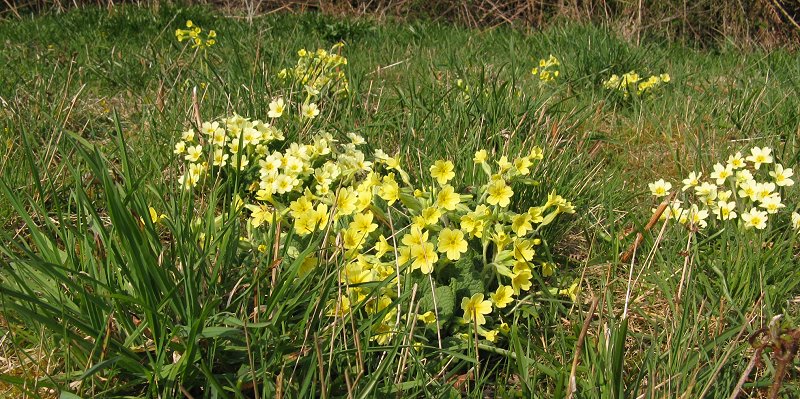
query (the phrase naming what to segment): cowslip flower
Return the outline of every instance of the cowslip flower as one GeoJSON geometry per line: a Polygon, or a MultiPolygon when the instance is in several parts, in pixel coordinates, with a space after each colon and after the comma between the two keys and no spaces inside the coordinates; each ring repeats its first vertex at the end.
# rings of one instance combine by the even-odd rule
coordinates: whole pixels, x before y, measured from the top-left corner
{"type": "Polygon", "coordinates": [[[477,293],[468,298],[466,297],[462,298],[461,308],[465,312],[463,317],[466,322],[474,321],[478,325],[482,325],[486,323],[485,316],[492,312],[492,303],[488,300],[484,300],[484,293],[477,293]]]}
{"type": "Polygon", "coordinates": [[[793,176],[793,168],[785,168],[780,164],[776,164],[774,170],[769,172],[769,175],[773,177],[775,184],[778,186],[785,187],[792,186],[795,182],[789,177],[793,176]]]}
{"type": "Polygon", "coordinates": [[[758,147],[753,147],[751,150],[751,154],[745,159],[748,161],[753,163],[753,167],[758,170],[762,164],[767,164],[772,163],[773,159],[771,155],[771,149],[767,147],[762,148],[758,147]]]}
{"type": "Polygon", "coordinates": [[[648,184],[650,190],[653,196],[658,197],[663,197],[669,195],[669,191],[672,187],[671,183],[667,182],[663,179],[659,179],[659,180],[653,183],[648,184]]]}
{"type": "Polygon", "coordinates": [[[455,176],[453,163],[449,161],[437,160],[429,169],[432,177],[437,180],[440,185],[444,185],[455,176]]]}
{"type": "Polygon", "coordinates": [[[454,261],[460,259],[461,254],[466,252],[468,248],[467,242],[464,239],[464,235],[462,231],[445,228],[440,233],[438,237],[438,251],[441,253],[445,253],[448,259],[454,261]]]}
{"type": "Polygon", "coordinates": [[[742,214],[741,217],[745,224],[745,229],[755,228],[761,230],[766,229],[767,216],[767,212],[761,211],[754,207],[749,210],[749,211],[742,214]]]}

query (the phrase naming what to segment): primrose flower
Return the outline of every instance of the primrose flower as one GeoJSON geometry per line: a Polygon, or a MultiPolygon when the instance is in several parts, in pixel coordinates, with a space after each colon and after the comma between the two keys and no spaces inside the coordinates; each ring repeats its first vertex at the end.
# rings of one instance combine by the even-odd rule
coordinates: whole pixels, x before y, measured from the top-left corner
{"type": "Polygon", "coordinates": [[[411,265],[412,270],[420,269],[423,274],[429,274],[433,271],[434,265],[439,259],[434,249],[434,244],[427,242],[411,247],[410,254],[414,259],[411,265]]]}
{"type": "Polygon", "coordinates": [[[775,193],[763,198],[760,202],[760,206],[766,210],[768,214],[773,214],[777,213],[780,209],[786,206],[781,202],[781,198],[779,194],[775,193]]]}
{"type": "Polygon", "coordinates": [[[491,294],[491,299],[495,307],[499,309],[505,308],[509,304],[513,301],[513,297],[514,291],[512,287],[503,285],[501,285],[496,289],[495,293],[491,294]]]}
{"type": "Polygon", "coordinates": [[[710,174],[710,178],[716,179],[716,185],[723,185],[728,177],[733,176],[733,168],[730,166],[724,166],[718,163],[713,166],[714,170],[715,171],[710,174]]]}
{"type": "Polygon", "coordinates": [[[512,217],[512,222],[511,229],[516,235],[521,237],[526,235],[528,231],[532,230],[531,220],[533,220],[532,216],[528,213],[521,213],[523,214],[516,215],[512,217]]]}
{"type": "Polygon", "coordinates": [[[186,150],[186,144],[184,141],[180,141],[176,143],[174,148],[173,153],[179,155],[185,152],[186,150]]]}
{"type": "Polygon", "coordinates": [[[698,186],[700,183],[699,184],[699,179],[702,175],[702,173],[692,172],[691,172],[687,178],[682,181],[683,185],[682,191],[685,191],[692,187],[698,186]]]}
{"type": "Polygon", "coordinates": [[[706,220],[709,215],[708,210],[704,209],[700,210],[696,205],[692,205],[689,210],[687,222],[702,229],[708,226],[706,220]]]}
{"type": "Polygon", "coordinates": [[[513,194],[511,187],[507,185],[505,181],[500,178],[489,183],[487,190],[488,195],[486,202],[492,205],[498,205],[501,207],[506,207],[510,204],[510,200],[513,194]]]}
{"type": "Polygon", "coordinates": [[[795,230],[800,230],[800,214],[796,212],[791,213],[791,221],[792,225],[795,230]]]}
{"type": "Polygon", "coordinates": [[[280,118],[285,110],[285,104],[283,98],[278,98],[271,101],[269,105],[268,118],[280,118]]]}
{"type": "Polygon", "coordinates": [[[448,184],[445,184],[442,189],[437,196],[436,205],[441,208],[452,211],[456,209],[456,207],[460,202],[460,198],[459,194],[455,193],[454,188],[448,184]]]}
{"type": "Polygon", "coordinates": [[[649,183],[648,185],[653,196],[658,197],[663,197],[669,195],[669,191],[672,187],[671,183],[667,182],[663,179],[659,179],[659,180],[653,183],[649,183]]]}
{"type": "Polygon", "coordinates": [[[486,162],[488,155],[487,151],[485,149],[481,149],[483,150],[476,151],[474,156],[473,161],[476,164],[482,164],[486,162]]]}
{"type": "Polygon", "coordinates": [[[426,324],[431,324],[436,322],[436,318],[434,312],[432,311],[428,311],[420,315],[419,313],[417,316],[418,320],[424,321],[422,322],[426,324]]]}
{"type": "Polygon", "coordinates": [[[793,172],[792,168],[785,168],[780,164],[776,164],[774,171],[770,171],[769,175],[773,177],[774,181],[777,186],[785,187],[792,186],[795,182],[789,177],[793,176],[793,172]]]}
{"type": "Polygon", "coordinates": [[[353,230],[362,234],[367,234],[371,233],[377,229],[378,225],[373,222],[373,216],[372,212],[368,211],[363,213],[356,214],[353,220],[350,224],[348,228],[353,229],[353,230]]]}
{"type": "Polygon", "coordinates": [[[751,155],[747,156],[746,160],[753,163],[753,167],[757,170],[760,168],[761,164],[765,164],[772,163],[773,159],[771,155],[771,149],[767,147],[762,148],[758,147],[753,147],[751,150],[751,155]]]}
{"type": "Polygon", "coordinates": [[[445,228],[440,233],[438,237],[438,251],[441,253],[446,253],[447,259],[454,261],[460,259],[461,253],[465,253],[468,248],[468,244],[464,239],[464,235],[462,231],[445,228]]]}
{"type": "Polygon", "coordinates": [[[186,161],[193,162],[197,162],[200,158],[202,154],[202,148],[201,144],[196,146],[189,146],[187,149],[187,155],[184,157],[186,161]]]}
{"type": "Polygon", "coordinates": [[[736,202],[730,202],[723,200],[721,200],[716,203],[716,207],[713,209],[714,213],[719,220],[731,220],[737,218],[736,207],[736,202]]]}
{"type": "Polygon", "coordinates": [[[430,167],[430,172],[432,177],[437,180],[438,183],[443,186],[444,185],[455,176],[453,163],[449,161],[437,160],[434,165],[430,167]]]}
{"type": "Polygon", "coordinates": [[[256,228],[260,226],[265,223],[271,224],[273,220],[273,211],[268,206],[264,205],[258,205],[248,204],[244,206],[251,211],[251,215],[250,222],[252,226],[256,228]]]}
{"type": "Polygon", "coordinates": [[[513,274],[512,279],[512,287],[516,295],[519,295],[520,291],[527,291],[531,288],[532,284],[530,280],[533,276],[529,270],[521,270],[513,274]]]}
{"type": "Polygon", "coordinates": [[[488,300],[484,300],[484,293],[477,293],[468,298],[466,297],[462,298],[461,308],[464,312],[463,319],[467,322],[473,321],[479,326],[486,323],[485,316],[492,312],[492,303],[488,300]]]}
{"type": "Polygon", "coordinates": [[[320,111],[315,103],[312,103],[308,104],[303,104],[301,107],[301,113],[303,117],[310,119],[312,119],[319,115],[320,111]]]}
{"type": "Polygon", "coordinates": [[[733,155],[730,155],[727,161],[727,165],[731,167],[732,169],[736,170],[744,168],[746,166],[745,161],[745,160],[742,155],[741,152],[737,152],[733,155]]]}
{"type": "Polygon", "coordinates": [[[741,217],[745,224],[745,229],[755,228],[761,230],[766,229],[767,216],[767,212],[760,211],[754,207],[749,211],[742,214],[741,217]]]}

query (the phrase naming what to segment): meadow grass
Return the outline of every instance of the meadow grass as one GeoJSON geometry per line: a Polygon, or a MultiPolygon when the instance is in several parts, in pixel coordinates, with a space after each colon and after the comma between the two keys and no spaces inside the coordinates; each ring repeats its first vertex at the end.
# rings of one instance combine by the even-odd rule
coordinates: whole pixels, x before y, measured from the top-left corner
{"type": "MultiPolygon", "coordinates": [[[[569,24],[530,34],[503,28],[478,31],[431,23],[337,19],[317,14],[274,14],[247,20],[205,8],[80,8],[70,13],[4,21],[0,28],[0,101],[2,105],[2,232],[0,284],[3,374],[6,395],[38,397],[369,397],[388,394],[399,397],[546,397],[619,398],[767,396],[781,363],[752,347],[747,338],[783,315],[773,329],[797,327],[800,291],[796,236],[785,219],[760,236],[729,229],[692,233],[671,224],[644,231],[654,203],[646,184],[662,177],[678,182],[693,170],[709,171],[729,154],[755,146],[771,146],[776,158],[789,168],[800,160],[800,56],[785,50],[741,52],[732,47],[709,52],[652,40],[634,46],[599,26],[569,24]],[[304,258],[327,244],[311,236],[301,248],[276,247],[259,256],[238,239],[249,231],[232,204],[232,194],[243,189],[236,180],[202,196],[184,193],[176,182],[182,160],[173,153],[174,144],[195,119],[193,92],[203,121],[234,114],[265,120],[280,83],[275,74],[296,62],[298,49],[328,48],[342,40],[351,94],[323,109],[316,122],[340,140],[350,131],[365,137],[369,151],[380,148],[397,156],[415,184],[434,186],[428,167],[441,158],[454,162],[456,189],[470,192],[488,181],[471,160],[476,150],[513,157],[539,144],[545,155],[531,172],[538,185],[517,187],[512,207],[522,209],[543,203],[554,189],[577,208],[540,232],[558,269],[554,277],[537,277],[535,288],[508,313],[510,330],[498,343],[454,339],[450,332],[405,323],[397,338],[378,345],[369,330],[384,314],[330,320],[324,312],[327,301],[338,296],[340,259],[321,266],[314,279],[298,279],[304,258]],[[627,100],[601,86],[605,78],[632,70],[644,75],[669,73],[672,81],[648,98],[627,100]],[[188,20],[218,33],[217,44],[200,53],[177,41],[173,32],[188,20]],[[529,71],[551,53],[561,61],[559,78],[545,85],[529,71]],[[567,288],[575,280],[582,289],[576,300],[549,292],[551,288],[567,288]],[[633,263],[620,258],[641,231],[644,238],[633,263]],[[740,387],[739,381],[754,356],[764,361],[740,387]],[[169,217],[162,225],[147,219],[150,205],[169,217]],[[409,343],[419,335],[431,339],[420,349],[409,343]]],[[[392,305],[437,307],[430,284],[410,278],[392,305]]],[[[781,396],[799,396],[797,361],[789,360],[781,396]]],[[[460,317],[459,297],[437,287],[438,301],[451,301],[460,317]]],[[[309,139],[309,130],[286,130],[287,142],[309,139]]],[[[785,203],[796,211],[796,192],[788,188],[785,203]]],[[[452,277],[469,287],[471,276],[452,277]]],[[[275,241],[274,227],[264,237],[275,241]]]]}

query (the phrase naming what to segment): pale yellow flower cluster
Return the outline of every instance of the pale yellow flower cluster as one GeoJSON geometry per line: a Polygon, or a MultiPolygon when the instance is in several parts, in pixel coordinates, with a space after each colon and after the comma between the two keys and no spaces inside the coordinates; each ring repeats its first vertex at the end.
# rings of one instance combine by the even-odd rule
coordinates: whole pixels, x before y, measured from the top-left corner
{"type": "Polygon", "coordinates": [[[298,60],[295,67],[281,70],[277,75],[282,79],[293,81],[304,86],[309,94],[315,95],[325,92],[329,92],[334,96],[341,96],[349,94],[349,83],[343,68],[348,62],[346,58],[337,53],[345,44],[338,43],[329,50],[321,49],[314,51],[298,50],[298,60]]]}
{"type": "Polygon", "coordinates": [[[217,34],[214,30],[210,30],[206,35],[202,35],[202,29],[194,24],[191,20],[187,20],[185,25],[187,29],[177,29],[175,32],[176,39],[180,42],[187,40],[192,43],[192,48],[206,49],[212,46],[216,43],[216,38],[217,34]]]}
{"type": "MultiPolygon", "coordinates": [[[[538,184],[530,178],[535,164],[544,158],[540,147],[533,147],[528,154],[511,159],[506,156],[491,156],[485,149],[474,153],[474,165],[486,174],[486,183],[469,192],[460,192],[455,165],[449,160],[436,160],[429,169],[430,184],[414,185],[398,157],[376,148],[370,157],[363,150],[367,140],[353,132],[336,136],[313,126],[320,124],[316,104],[308,102],[318,94],[310,94],[302,104],[290,103],[276,95],[269,104],[268,122],[236,115],[202,123],[197,132],[193,128],[183,132],[173,151],[185,162],[179,181],[183,187],[207,192],[220,184],[236,184],[241,187],[231,202],[248,217],[248,227],[241,241],[262,252],[272,248],[297,248],[321,241],[328,244],[300,261],[299,278],[314,274],[320,262],[341,265],[336,275],[341,286],[340,295],[325,304],[328,316],[381,317],[372,327],[372,340],[384,345],[394,336],[400,319],[418,315],[425,323],[437,322],[436,311],[419,315],[398,314],[398,292],[408,292],[407,282],[423,280],[444,267],[474,268],[477,261],[482,265],[478,272],[492,276],[492,291],[471,293],[462,306],[463,320],[476,323],[484,337],[493,342],[498,330],[485,330],[487,306],[474,295],[488,295],[489,311],[509,307],[517,297],[532,289],[535,274],[545,279],[555,272],[556,265],[537,255],[540,229],[564,213],[575,213],[572,204],[553,191],[545,203],[518,214],[511,209],[516,186],[538,184]],[[286,143],[282,128],[287,131],[302,130],[307,140],[286,143]],[[299,117],[286,117],[288,109],[299,109],[299,117]]],[[[287,256],[297,258],[297,249],[287,256]]],[[[572,288],[563,295],[574,295],[572,288]]],[[[331,54],[317,54],[323,58],[331,54]]]]}
{"type": "MultiPolygon", "coordinates": [[[[661,216],[661,220],[674,220],[698,229],[706,228],[710,219],[722,222],[736,220],[741,228],[762,230],[766,228],[771,217],[780,214],[786,207],[783,198],[788,188],[794,185],[793,177],[793,169],[774,162],[771,149],[767,147],[754,147],[749,150],[749,155],[745,156],[740,152],[730,156],[725,163],[716,163],[707,180],[702,179],[702,172],[692,172],[682,181],[685,205],[680,199],[675,198],[661,216]]],[[[663,197],[669,195],[673,184],[661,179],[649,185],[652,196],[663,197]]],[[[800,229],[800,216],[794,211],[791,216],[792,224],[795,229],[800,229]]]]}
{"type": "Polygon", "coordinates": [[[610,90],[616,90],[622,93],[625,98],[633,95],[640,97],[652,92],[664,84],[671,81],[670,75],[665,73],[658,75],[653,75],[645,79],[634,71],[630,71],[620,76],[614,74],[608,79],[603,82],[603,87],[610,90]]]}
{"type": "Polygon", "coordinates": [[[560,72],[558,68],[560,65],[560,61],[556,57],[551,54],[547,59],[539,59],[538,67],[534,67],[531,72],[531,75],[538,76],[541,82],[550,82],[554,80],[559,77],[560,72]]]}

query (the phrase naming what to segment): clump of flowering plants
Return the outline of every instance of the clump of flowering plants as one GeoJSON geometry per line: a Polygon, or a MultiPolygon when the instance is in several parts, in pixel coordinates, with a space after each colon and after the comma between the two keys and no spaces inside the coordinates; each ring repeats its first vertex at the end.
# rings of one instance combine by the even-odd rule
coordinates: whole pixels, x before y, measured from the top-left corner
{"type": "Polygon", "coordinates": [[[630,71],[620,76],[616,74],[612,74],[607,80],[603,81],[603,88],[622,94],[623,98],[641,98],[652,94],[660,90],[663,85],[671,81],[670,75],[665,73],[657,75],[652,75],[647,78],[644,78],[634,71],[630,71]]]}
{"type": "MultiPolygon", "coordinates": [[[[671,200],[668,207],[660,216],[662,220],[674,221],[697,230],[707,229],[710,222],[717,227],[730,226],[742,230],[765,230],[771,220],[783,217],[791,220],[791,225],[795,230],[800,229],[800,215],[791,206],[787,208],[785,199],[790,189],[794,186],[794,170],[775,162],[770,147],[753,147],[745,157],[740,151],[728,157],[725,163],[719,162],[713,165],[713,170],[705,179],[702,172],[692,172],[683,180],[680,191],[683,195],[671,200]]],[[[670,196],[673,184],[661,179],[648,185],[653,197],[660,198],[670,196]]]]}
{"type": "MultiPolygon", "coordinates": [[[[518,157],[491,157],[485,149],[475,152],[473,162],[486,175],[486,183],[467,192],[455,179],[456,171],[452,160],[437,160],[429,169],[430,184],[414,184],[397,156],[375,149],[370,156],[364,149],[366,140],[354,132],[339,138],[318,125],[319,108],[309,100],[323,95],[310,93],[302,103],[293,103],[279,96],[271,101],[267,120],[255,120],[236,115],[201,123],[199,130],[190,129],[182,133],[174,152],[185,161],[179,183],[187,190],[203,193],[235,180],[242,189],[230,202],[247,217],[247,228],[239,244],[256,254],[285,247],[288,258],[301,263],[296,279],[314,278],[333,264],[339,291],[324,304],[327,318],[351,317],[370,322],[370,339],[382,345],[397,337],[405,322],[413,319],[431,327],[441,347],[443,337],[474,332],[493,343],[508,327],[506,314],[518,299],[532,292],[535,281],[545,281],[557,271],[538,234],[561,214],[575,212],[571,203],[553,191],[544,203],[516,213],[512,207],[516,187],[539,184],[530,177],[534,164],[544,157],[539,146],[518,157]],[[284,131],[299,131],[307,140],[286,143],[284,131]],[[420,291],[415,308],[404,307],[410,293],[420,291]]],[[[576,286],[560,294],[574,297],[576,286]]],[[[342,91],[328,89],[327,93],[334,97],[342,91]]]]}

